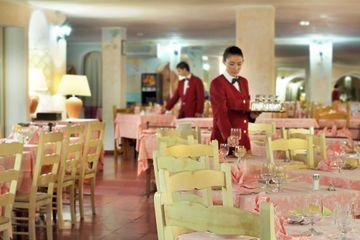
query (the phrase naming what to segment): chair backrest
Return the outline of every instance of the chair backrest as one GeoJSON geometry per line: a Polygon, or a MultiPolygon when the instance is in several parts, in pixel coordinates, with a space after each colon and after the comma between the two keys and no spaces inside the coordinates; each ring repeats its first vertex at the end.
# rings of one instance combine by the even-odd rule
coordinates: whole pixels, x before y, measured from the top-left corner
{"type": "Polygon", "coordinates": [[[174,240],[179,234],[194,231],[209,231],[216,234],[225,235],[246,235],[255,237],[259,237],[263,240],[275,240],[274,213],[273,205],[266,205],[262,204],[260,215],[258,214],[233,207],[230,171],[230,166],[226,164],[222,164],[221,171],[211,170],[200,170],[189,172],[188,171],[170,175],[168,171],[164,171],[165,180],[167,189],[165,193],[156,192],[154,199],[155,209],[159,239],[174,240]],[[223,196],[223,206],[206,206],[186,201],[174,201],[172,193],[176,191],[192,191],[195,189],[204,189],[214,187],[214,186],[221,187],[223,196]]]}
{"type": "Polygon", "coordinates": [[[71,126],[67,126],[63,131],[64,135],[63,142],[63,149],[61,155],[61,161],[59,173],[58,178],[58,184],[62,184],[66,176],[67,181],[70,179],[74,181],[76,180],[76,174],[78,173],[80,174],[79,170],[80,168],[84,143],[84,125],[75,125],[71,126]]]}
{"type": "Polygon", "coordinates": [[[83,153],[82,162],[81,166],[82,170],[81,176],[83,177],[87,171],[89,171],[95,174],[96,172],[102,148],[103,148],[103,140],[104,136],[105,124],[102,122],[92,122],[88,123],[85,136],[85,140],[83,153]]]}
{"type": "Polygon", "coordinates": [[[326,139],[325,133],[323,130],[319,135],[315,135],[313,136],[314,152],[314,165],[317,166],[318,162],[327,158],[327,155],[326,150],[327,152],[326,139]]]}
{"type": "Polygon", "coordinates": [[[15,157],[14,165],[10,168],[2,170],[0,168],[0,187],[9,184],[6,192],[3,188],[3,191],[0,191],[0,208],[4,208],[3,216],[8,217],[6,218],[11,218],[12,212],[12,208],[17,188],[17,184],[20,171],[21,164],[23,153],[23,144],[16,142],[11,143],[0,143],[0,158],[5,157],[15,157]]]}
{"type": "Polygon", "coordinates": [[[59,165],[61,157],[62,144],[63,138],[63,133],[59,132],[49,132],[39,131],[39,139],[36,160],[32,183],[30,193],[30,204],[34,203],[36,199],[36,195],[39,190],[39,187],[46,188],[49,195],[53,195],[54,185],[55,181],[57,180],[59,165]]]}
{"type": "Polygon", "coordinates": [[[276,128],[275,124],[257,123],[249,123],[248,128],[249,133],[250,137],[252,135],[254,136],[250,138],[251,140],[251,144],[255,144],[257,145],[264,146],[266,137],[273,137],[276,132],[276,128]],[[258,136],[262,136],[260,138],[256,137],[258,136]]]}
{"type": "Polygon", "coordinates": [[[299,138],[306,139],[306,135],[314,135],[314,127],[309,127],[311,128],[291,128],[287,130],[286,138],[288,139],[293,138],[299,138]]]}
{"type": "Polygon", "coordinates": [[[168,147],[164,144],[160,144],[159,147],[158,152],[159,156],[172,156],[176,158],[186,158],[184,157],[197,158],[206,156],[212,158],[212,164],[210,164],[213,170],[214,169],[219,169],[218,143],[216,140],[213,140],[210,145],[203,144],[177,145],[172,146],[168,147]]]}
{"type": "Polygon", "coordinates": [[[314,168],[313,151],[313,140],[311,135],[307,135],[305,139],[296,138],[286,139],[282,138],[280,139],[272,140],[269,136],[267,139],[266,144],[266,148],[268,159],[269,162],[274,163],[274,157],[273,152],[276,151],[281,151],[288,152],[286,151],[306,150],[306,163],[308,167],[313,168],[314,168]]]}
{"type": "Polygon", "coordinates": [[[192,136],[195,141],[199,143],[200,143],[201,138],[200,134],[200,130],[197,126],[196,128],[185,129],[183,130],[163,128],[157,129],[157,137],[161,138],[162,137],[176,138],[189,139],[189,136],[192,136]]]}

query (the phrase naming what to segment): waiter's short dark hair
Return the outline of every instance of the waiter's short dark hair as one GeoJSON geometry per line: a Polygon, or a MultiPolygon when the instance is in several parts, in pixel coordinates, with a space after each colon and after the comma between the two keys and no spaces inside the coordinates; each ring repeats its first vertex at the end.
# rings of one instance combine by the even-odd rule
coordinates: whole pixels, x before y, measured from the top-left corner
{"type": "Polygon", "coordinates": [[[177,68],[182,69],[186,69],[189,73],[190,71],[190,69],[189,64],[183,61],[182,61],[178,63],[176,67],[177,68]]]}
{"type": "Polygon", "coordinates": [[[238,55],[242,57],[243,57],[243,55],[242,51],[239,47],[235,46],[231,46],[227,48],[226,48],[223,54],[223,62],[225,62],[227,58],[231,55],[238,55]]]}

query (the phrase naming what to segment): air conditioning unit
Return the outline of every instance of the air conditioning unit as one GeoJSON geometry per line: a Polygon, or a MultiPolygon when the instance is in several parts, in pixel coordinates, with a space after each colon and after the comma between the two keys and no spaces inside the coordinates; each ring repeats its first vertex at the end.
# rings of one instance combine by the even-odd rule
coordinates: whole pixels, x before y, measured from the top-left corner
{"type": "Polygon", "coordinates": [[[122,48],[122,54],[128,56],[151,56],[156,57],[157,55],[157,44],[152,42],[146,41],[123,41],[122,48]]]}

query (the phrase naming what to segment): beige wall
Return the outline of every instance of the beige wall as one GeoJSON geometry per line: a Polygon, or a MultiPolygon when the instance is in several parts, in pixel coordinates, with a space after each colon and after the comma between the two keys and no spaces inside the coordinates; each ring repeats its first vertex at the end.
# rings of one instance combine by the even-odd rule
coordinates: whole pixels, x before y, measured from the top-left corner
{"type": "Polygon", "coordinates": [[[360,75],[360,65],[349,65],[337,64],[333,64],[332,79],[332,84],[334,85],[337,80],[341,77],[347,75],[354,75],[354,74],[358,76],[360,75]]]}

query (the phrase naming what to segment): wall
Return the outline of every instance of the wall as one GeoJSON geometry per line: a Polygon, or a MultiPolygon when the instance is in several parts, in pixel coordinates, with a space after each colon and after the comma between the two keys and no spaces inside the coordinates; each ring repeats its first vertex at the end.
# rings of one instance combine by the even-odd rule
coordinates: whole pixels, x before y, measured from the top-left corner
{"type": "Polygon", "coordinates": [[[77,74],[83,74],[83,61],[86,54],[93,51],[101,51],[101,43],[99,42],[79,42],[73,43],[69,42],[68,44],[67,51],[67,65],[68,67],[73,66],[75,69],[77,74]]]}
{"type": "Polygon", "coordinates": [[[4,28],[0,27],[0,138],[4,138],[5,128],[5,104],[5,91],[4,86],[5,88],[4,81],[4,68],[3,70],[4,65],[4,61],[3,56],[4,58],[3,49],[4,44],[3,41],[3,29],[4,28]]]}
{"type": "Polygon", "coordinates": [[[337,80],[343,76],[348,75],[354,74],[359,76],[360,74],[360,66],[358,65],[351,65],[337,64],[333,64],[332,77],[332,84],[334,85],[337,80]]]}

